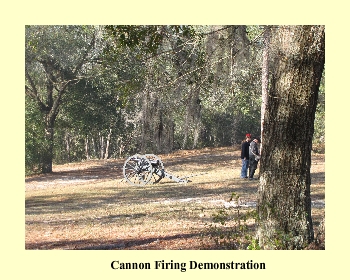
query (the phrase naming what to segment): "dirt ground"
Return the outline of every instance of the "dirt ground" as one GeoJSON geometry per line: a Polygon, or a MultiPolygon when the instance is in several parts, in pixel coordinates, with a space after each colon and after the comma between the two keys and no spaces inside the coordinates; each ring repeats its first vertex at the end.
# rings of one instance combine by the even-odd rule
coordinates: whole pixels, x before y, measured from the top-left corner
{"type": "MultiPolygon", "coordinates": [[[[174,250],[189,249],[193,250],[208,249],[243,249],[237,243],[237,226],[244,224],[244,232],[254,232],[254,219],[248,215],[256,208],[258,182],[239,178],[241,164],[239,148],[227,147],[186,151],[178,151],[172,154],[160,155],[166,171],[178,176],[189,176],[191,183],[176,183],[168,179],[163,179],[157,184],[142,186],[130,186],[123,177],[122,170],[125,159],[113,160],[98,160],[54,166],[52,174],[33,176],[25,178],[25,224],[26,229],[25,242],[26,249],[71,249],[100,250],[114,249],[131,250],[174,250]]],[[[325,215],[325,161],[324,154],[314,154],[312,158],[312,187],[312,214],[316,235],[325,215]]]]}

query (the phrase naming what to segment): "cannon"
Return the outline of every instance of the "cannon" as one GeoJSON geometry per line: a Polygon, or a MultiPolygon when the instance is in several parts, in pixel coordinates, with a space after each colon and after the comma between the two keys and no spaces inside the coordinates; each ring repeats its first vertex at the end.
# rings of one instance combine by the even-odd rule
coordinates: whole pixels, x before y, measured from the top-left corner
{"type": "Polygon", "coordinates": [[[176,182],[181,183],[185,183],[190,182],[187,178],[180,178],[165,171],[163,163],[159,157],[153,154],[146,154],[144,155],[136,154],[129,157],[125,162],[123,168],[123,175],[127,182],[131,185],[138,186],[142,186],[148,184],[152,184],[157,183],[164,178],[168,178],[176,182]]]}

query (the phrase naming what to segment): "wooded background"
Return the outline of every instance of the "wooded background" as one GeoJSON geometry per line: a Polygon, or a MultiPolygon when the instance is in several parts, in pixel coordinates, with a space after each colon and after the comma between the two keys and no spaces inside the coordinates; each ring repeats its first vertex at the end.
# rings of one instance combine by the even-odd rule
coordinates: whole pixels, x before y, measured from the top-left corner
{"type": "MultiPolygon", "coordinates": [[[[260,136],[264,38],[266,26],[161,26],[25,26],[26,69],[25,156],[26,174],[52,171],[52,163],[64,163],[83,160],[115,158],[137,153],[168,153],[176,149],[228,146],[240,143],[247,132],[260,136]]],[[[314,147],[324,143],[325,93],[323,77],[320,88],[315,120],[314,147]]]]}

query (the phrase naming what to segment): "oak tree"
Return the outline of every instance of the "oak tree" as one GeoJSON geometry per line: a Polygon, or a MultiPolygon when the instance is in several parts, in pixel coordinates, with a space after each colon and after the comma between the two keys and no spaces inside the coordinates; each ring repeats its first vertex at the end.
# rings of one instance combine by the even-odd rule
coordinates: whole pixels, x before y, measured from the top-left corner
{"type": "Polygon", "coordinates": [[[263,152],[261,161],[258,206],[259,222],[258,233],[260,245],[266,249],[301,249],[314,240],[313,224],[311,219],[310,174],[312,141],[314,130],[314,121],[319,89],[325,62],[325,26],[280,26],[272,28],[270,52],[271,59],[271,76],[264,117],[263,152]]]}
{"type": "Polygon", "coordinates": [[[64,95],[72,84],[75,84],[85,77],[92,68],[92,64],[98,60],[98,31],[95,27],[79,26],[26,26],[25,59],[25,92],[36,104],[43,116],[45,125],[45,141],[42,148],[42,173],[48,173],[52,171],[54,127],[56,119],[60,109],[64,95]]]}

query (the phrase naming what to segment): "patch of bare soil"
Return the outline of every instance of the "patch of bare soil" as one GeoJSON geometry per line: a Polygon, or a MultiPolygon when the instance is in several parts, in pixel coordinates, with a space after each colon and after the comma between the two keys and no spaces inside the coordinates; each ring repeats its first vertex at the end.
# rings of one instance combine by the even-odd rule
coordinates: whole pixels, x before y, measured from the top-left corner
{"type": "MultiPolygon", "coordinates": [[[[178,176],[189,176],[192,182],[186,184],[174,182],[168,179],[163,179],[157,184],[137,187],[128,185],[123,178],[122,170],[125,159],[93,161],[53,166],[53,174],[27,177],[25,181],[26,192],[25,209],[26,234],[25,239],[26,249],[35,249],[136,250],[155,249],[159,250],[204,249],[242,249],[236,240],[219,240],[215,234],[231,236],[237,228],[237,216],[245,220],[244,225],[247,232],[254,230],[255,222],[249,215],[256,207],[258,181],[250,181],[239,178],[241,164],[239,147],[227,147],[185,151],[178,151],[172,154],[160,155],[166,171],[178,176]],[[225,223],[212,223],[215,218],[225,223]],[[238,199],[232,199],[233,192],[238,199]]],[[[317,234],[325,214],[325,180],[324,155],[314,154],[312,160],[312,214],[317,234]]]]}

